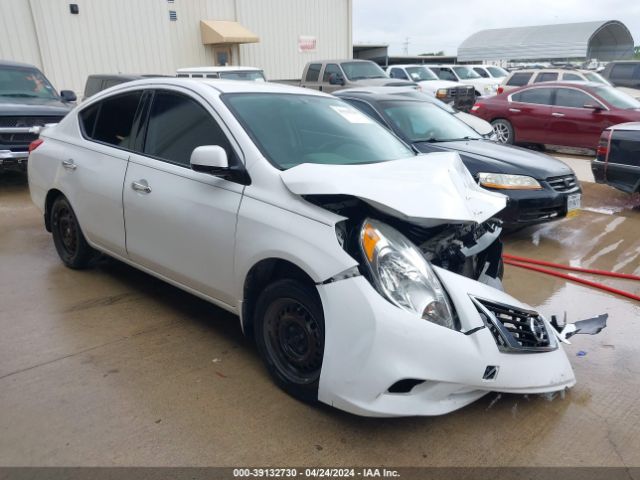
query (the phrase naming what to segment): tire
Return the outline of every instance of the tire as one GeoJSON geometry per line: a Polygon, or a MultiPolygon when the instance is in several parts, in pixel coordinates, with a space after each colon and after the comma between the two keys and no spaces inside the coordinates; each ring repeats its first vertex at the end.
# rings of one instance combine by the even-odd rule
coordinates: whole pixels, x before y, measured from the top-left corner
{"type": "Polygon", "coordinates": [[[67,199],[63,196],[59,196],[54,202],[51,209],[50,218],[50,223],[55,247],[59,256],[64,264],[68,267],[74,269],[82,269],[88,267],[91,260],[97,256],[97,252],[89,246],[82,232],[76,216],[72,208],[67,199]]]}
{"type": "Polygon", "coordinates": [[[318,389],[324,351],[324,318],[320,298],[314,288],[292,279],[282,279],[265,288],[259,297],[256,304],[254,322],[254,336],[261,356],[270,374],[278,386],[293,397],[308,403],[318,402],[318,389]]]}
{"type": "Polygon", "coordinates": [[[502,119],[498,119],[491,122],[491,126],[492,125],[497,138],[497,143],[509,144],[513,144],[515,137],[513,128],[511,124],[508,120],[502,119]]]}

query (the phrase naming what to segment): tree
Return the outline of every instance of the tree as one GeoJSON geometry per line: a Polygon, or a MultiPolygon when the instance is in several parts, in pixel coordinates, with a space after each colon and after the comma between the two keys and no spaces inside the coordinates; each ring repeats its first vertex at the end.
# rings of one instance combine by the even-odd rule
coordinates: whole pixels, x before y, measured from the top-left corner
{"type": "Polygon", "coordinates": [[[423,53],[418,56],[444,56],[444,51],[437,51],[439,52],[435,52],[423,53]]]}
{"type": "Polygon", "coordinates": [[[635,46],[634,49],[634,58],[636,59],[640,59],[640,46],[635,46]]]}

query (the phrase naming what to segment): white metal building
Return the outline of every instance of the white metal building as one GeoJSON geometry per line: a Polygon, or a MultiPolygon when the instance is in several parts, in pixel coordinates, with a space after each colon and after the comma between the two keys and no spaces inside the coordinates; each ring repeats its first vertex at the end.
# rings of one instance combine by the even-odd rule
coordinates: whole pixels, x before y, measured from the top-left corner
{"type": "Polygon", "coordinates": [[[71,89],[81,93],[88,74],[121,73],[175,74],[177,68],[225,64],[253,66],[263,68],[269,80],[299,79],[306,61],[326,58],[352,58],[352,0],[0,0],[0,59],[31,63],[42,69],[57,89],[71,89]]]}

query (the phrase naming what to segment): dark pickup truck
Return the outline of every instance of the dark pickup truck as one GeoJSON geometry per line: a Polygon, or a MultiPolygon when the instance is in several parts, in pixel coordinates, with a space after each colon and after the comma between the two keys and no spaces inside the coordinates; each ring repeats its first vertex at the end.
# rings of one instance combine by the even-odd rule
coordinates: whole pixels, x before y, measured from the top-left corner
{"type": "Polygon", "coordinates": [[[592,162],[591,166],[594,177],[597,183],[604,183],[628,193],[640,192],[640,122],[632,122],[612,126],[603,131],[597,151],[597,156],[592,162]]]}
{"type": "Polygon", "coordinates": [[[40,128],[47,124],[59,122],[74,105],[76,98],[75,94],[69,90],[61,91],[59,95],[40,70],[31,65],[0,60],[0,172],[10,169],[25,170],[28,156],[28,146],[33,140],[37,139],[40,128]]]}

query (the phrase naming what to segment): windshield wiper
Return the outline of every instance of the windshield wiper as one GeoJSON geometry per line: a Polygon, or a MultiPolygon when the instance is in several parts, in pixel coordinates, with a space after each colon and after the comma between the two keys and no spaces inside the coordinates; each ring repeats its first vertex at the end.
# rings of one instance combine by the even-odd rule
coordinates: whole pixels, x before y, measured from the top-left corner
{"type": "Polygon", "coordinates": [[[442,142],[464,141],[469,140],[480,140],[480,138],[479,137],[475,137],[465,136],[466,137],[457,138],[441,139],[437,139],[437,141],[442,142]]]}

